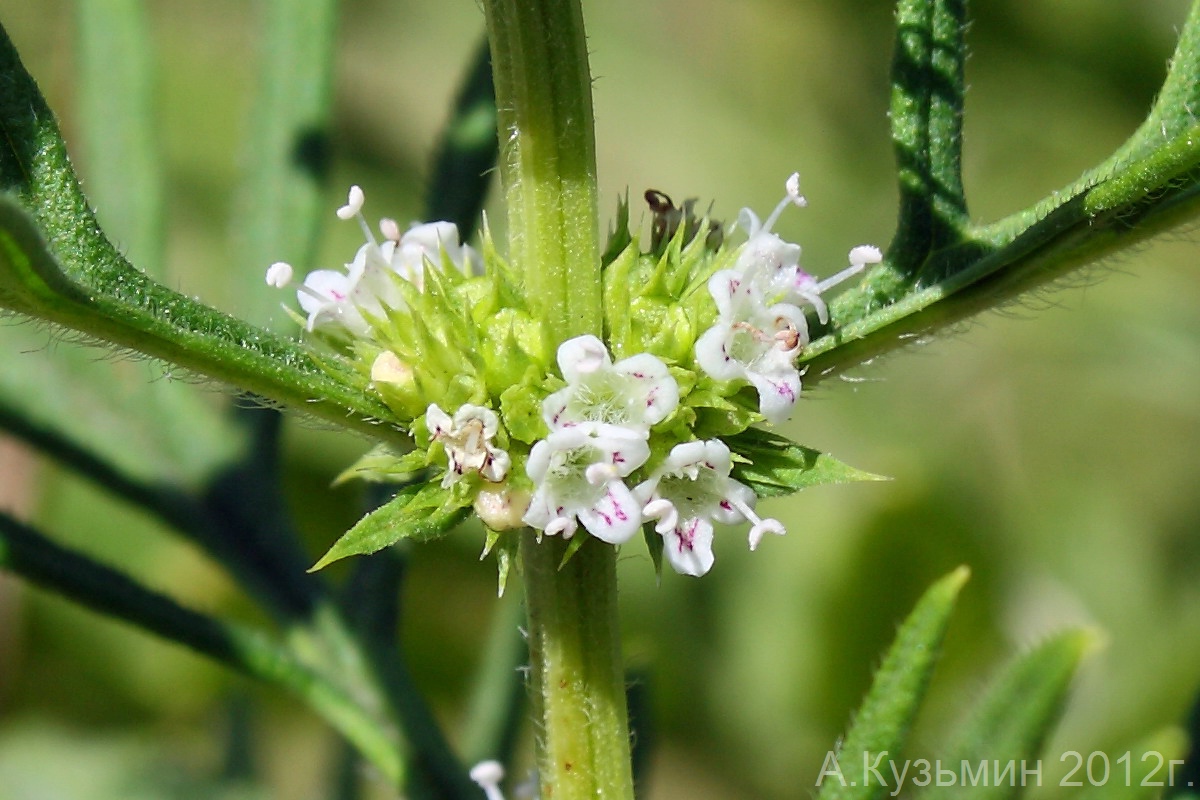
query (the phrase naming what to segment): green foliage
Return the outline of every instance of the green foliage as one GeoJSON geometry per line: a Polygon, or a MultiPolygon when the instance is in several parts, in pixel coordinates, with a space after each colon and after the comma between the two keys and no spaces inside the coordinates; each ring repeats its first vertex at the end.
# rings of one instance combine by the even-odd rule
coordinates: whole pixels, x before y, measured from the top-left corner
{"type": "Polygon", "coordinates": [[[756,428],[749,428],[727,439],[731,452],[743,459],[734,465],[732,476],[753,489],[759,497],[784,496],[816,485],[881,480],[885,478],[850,467],[829,455],[794,443],[781,436],[756,428]]]}
{"type": "MultiPolygon", "coordinates": [[[[328,606],[331,589],[319,580],[274,585],[298,549],[279,502],[273,440],[254,439],[221,412],[221,398],[199,397],[189,387],[163,380],[125,402],[145,371],[140,364],[117,363],[112,376],[92,376],[86,350],[57,346],[43,358],[0,359],[0,426],[190,535],[225,543],[208,549],[287,632],[236,626],[194,612],[4,516],[0,559],[10,571],[295,693],[352,740],[394,785],[409,777],[412,796],[467,797],[473,792],[397,661],[393,623],[379,639],[362,636],[328,606]]],[[[161,200],[145,86],[147,44],[135,3],[90,6],[81,4],[83,125],[93,135],[83,159],[94,163],[89,190],[106,229],[102,234],[75,182],[50,111],[5,40],[0,177],[9,193],[0,203],[0,291],[9,308],[246,389],[402,447],[410,444],[387,406],[402,406],[409,417],[423,410],[412,394],[379,402],[366,391],[367,376],[317,361],[306,349],[166,290],[161,249],[161,200]],[[118,240],[140,271],[112,247],[118,240]],[[128,55],[114,71],[112,52],[128,55]],[[139,225],[122,231],[120,217],[139,225]]],[[[887,263],[834,305],[832,323],[808,349],[808,386],[1062,276],[1086,261],[1127,247],[1195,215],[1198,132],[1191,112],[1200,100],[1200,4],[1193,6],[1165,84],[1147,120],[1117,151],[1044,200],[989,225],[969,222],[961,172],[964,2],[901,1],[890,118],[899,166],[900,220],[887,263]]],[[[262,80],[248,143],[247,176],[235,218],[239,293],[248,298],[244,315],[259,323],[275,300],[261,285],[261,268],[272,259],[311,262],[328,154],[333,3],[268,3],[262,80]]],[[[1052,637],[1007,668],[945,751],[956,759],[1017,758],[1035,753],[1060,710],[1067,684],[1091,634],[1052,637]]],[[[645,258],[623,220],[604,260],[608,310],[632,310],[627,326],[611,336],[618,358],[653,344],[685,359],[692,317],[674,315],[657,296],[703,295],[703,276],[716,267],[699,249],[686,286],[662,269],[675,237],[660,238],[645,258]]],[[[725,437],[740,458],[733,475],[763,496],[784,495],[810,485],[878,479],[786,439],[754,430],[754,403],[710,385],[697,385],[687,397],[699,432],[725,437]]],[[[963,574],[955,573],[929,592],[903,627],[843,747],[902,748],[918,707],[963,574]]],[[[442,150],[449,155],[430,182],[434,198],[454,198],[452,213],[473,221],[496,148],[483,57],[476,53],[470,86],[464,90],[442,150]]],[[[526,444],[541,436],[536,374],[499,356],[518,350],[544,360],[551,337],[529,316],[499,317],[476,348],[494,368],[486,382],[511,388],[501,405],[526,444]]],[[[406,538],[436,538],[467,513],[434,484],[418,484],[355,526],[318,565],[406,538]]],[[[391,480],[428,479],[421,452],[394,461],[368,458],[358,465],[391,480]]],[[[352,581],[374,586],[372,614],[398,592],[398,580],[373,584],[362,577],[396,554],[390,550],[356,564],[352,581]]],[[[489,532],[487,547],[500,561],[502,587],[517,550],[517,534],[489,532]]],[[[683,632],[716,604],[691,597],[679,614],[654,614],[683,632]]],[[[27,328],[3,332],[5,351],[41,348],[45,335],[27,328]]],[[[1178,757],[1187,745],[1170,730],[1138,746],[1178,757]]],[[[473,287],[446,287],[442,302],[460,312],[473,287]]],[[[641,122],[659,139],[678,141],[681,134],[658,120],[641,122]]],[[[806,541],[822,571],[834,544],[806,541]]],[[[988,466],[960,453],[958,469],[985,472],[988,466]]],[[[875,576],[846,577],[864,597],[875,576]]],[[[942,539],[951,525],[938,525],[918,535],[942,539]]],[[[720,117],[713,108],[706,134],[719,136],[720,117]]],[[[570,270],[547,278],[571,288],[570,270]]],[[[1138,402],[1153,405],[1155,392],[1140,388],[1138,402]]],[[[1153,767],[1134,759],[1135,781],[1153,767]]],[[[1111,785],[1087,793],[1096,798],[1118,793],[1111,785]]],[[[845,628],[831,609],[829,628],[845,628]]],[[[677,86],[656,74],[655,86],[677,86]]]]}
{"type": "Polygon", "coordinates": [[[405,487],[392,500],[368,514],[338,540],[310,571],[315,571],[347,556],[372,554],[401,540],[430,541],[445,535],[467,517],[470,499],[463,503],[462,495],[443,488],[436,482],[405,487]]]}
{"type": "MultiPolygon", "coordinates": [[[[903,624],[877,672],[869,692],[855,715],[853,724],[836,752],[849,763],[862,763],[863,754],[869,754],[872,762],[881,754],[889,754],[882,759],[885,766],[896,757],[904,744],[923,697],[939,655],[941,644],[958,595],[969,575],[967,568],[959,568],[929,589],[903,624]]],[[[864,776],[852,778],[842,775],[836,778],[822,776],[819,800],[854,800],[881,797],[887,787],[864,776]]]]}

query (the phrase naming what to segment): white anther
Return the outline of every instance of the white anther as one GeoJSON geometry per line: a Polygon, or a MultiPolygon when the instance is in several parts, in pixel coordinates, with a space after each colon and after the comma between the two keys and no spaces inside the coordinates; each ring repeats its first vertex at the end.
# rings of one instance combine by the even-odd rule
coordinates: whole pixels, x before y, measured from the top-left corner
{"type": "Polygon", "coordinates": [[[352,185],[348,193],[348,199],[347,204],[340,207],[336,212],[338,217],[343,220],[349,220],[360,214],[365,202],[365,196],[363,190],[357,185],[352,185]]]}
{"type": "Polygon", "coordinates": [[[476,764],[469,772],[469,778],[483,789],[487,800],[504,800],[503,795],[500,790],[499,785],[505,774],[503,767],[498,761],[488,760],[476,764]]]}
{"type": "Polygon", "coordinates": [[[276,262],[269,267],[266,273],[266,283],[275,288],[284,288],[291,282],[294,276],[294,270],[290,264],[283,262],[276,262]]]}

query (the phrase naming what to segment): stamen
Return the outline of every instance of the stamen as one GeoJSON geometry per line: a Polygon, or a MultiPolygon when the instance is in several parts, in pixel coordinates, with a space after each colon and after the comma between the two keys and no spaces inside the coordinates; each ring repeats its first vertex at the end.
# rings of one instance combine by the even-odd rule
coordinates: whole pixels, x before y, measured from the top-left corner
{"type": "Polygon", "coordinates": [[[878,247],[867,245],[862,245],[852,249],[849,254],[849,260],[851,264],[855,265],[876,264],[882,262],[882,253],[878,247]]]}
{"type": "Polygon", "coordinates": [[[503,795],[500,790],[499,785],[505,774],[503,767],[497,760],[486,760],[475,765],[469,772],[470,779],[482,788],[485,793],[486,800],[504,800],[503,795]]]}
{"type": "Polygon", "coordinates": [[[786,531],[782,524],[774,519],[761,520],[761,521],[753,526],[749,533],[749,547],[751,551],[755,551],[766,533],[771,533],[777,535],[784,535],[786,531]]]}
{"type": "Polygon", "coordinates": [[[725,500],[747,519],[753,523],[749,536],[750,547],[752,551],[756,549],[764,534],[768,532],[778,535],[784,535],[786,530],[781,523],[774,519],[762,519],[748,505],[735,495],[730,494],[725,500]]]}
{"type": "Polygon", "coordinates": [[[357,185],[352,185],[349,190],[347,204],[339,208],[336,213],[339,218],[343,220],[348,220],[360,214],[365,202],[365,195],[362,189],[357,185]]]}
{"type": "Polygon", "coordinates": [[[347,204],[339,208],[336,213],[339,219],[346,220],[356,218],[366,239],[373,247],[377,255],[382,256],[379,250],[379,245],[364,217],[362,211],[365,201],[365,194],[359,185],[352,185],[349,191],[347,204]]]}
{"type": "Polygon", "coordinates": [[[778,204],[762,225],[760,232],[770,232],[786,208],[791,205],[802,208],[807,206],[807,201],[799,191],[799,172],[792,174],[786,182],[785,186],[787,194],[778,204]]]}
{"type": "Polygon", "coordinates": [[[785,184],[786,191],[793,204],[802,208],[807,206],[807,199],[800,193],[799,186],[799,173],[795,172],[789,177],[785,184]]]}
{"type": "Polygon", "coordinates": [[[276,262],[269,267],[266,273],[266,283],[275,288],[284,288],[291,282],[294,276],[294,271],[290,264],[283,262],[276,262]]]}
{"type": "Polygon", "coordinates": [[[846,280],[865,269],[865,263],[853,263],[852,265],[816,284],[815,292],[819,294],[846,280]]]}
{"type": "Polygon", "coordinates": [[[578,527],[576,520],[572,517],[557,517],[546,525],[544,532],[545,535],[561,535],[564,540],[571,539],[578,527]]]}

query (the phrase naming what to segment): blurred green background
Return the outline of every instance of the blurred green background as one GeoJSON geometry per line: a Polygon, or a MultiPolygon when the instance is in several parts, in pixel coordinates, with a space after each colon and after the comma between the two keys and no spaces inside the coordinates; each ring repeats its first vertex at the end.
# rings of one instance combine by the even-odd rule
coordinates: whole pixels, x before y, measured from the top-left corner
{"type": "MultiPolygon", "coordinates": [[[[1080,273],[1056,287],[812,391],[785,433],[893,481],[816,489],[765,506],[790,529],[751,555],[740,532],[718,535],[716,568],[701,581],[665,574],[659,586],[642,547],[629,546],[622,557],[627,659],[650,688],[656,744],[649,798],[790,798],[807,796],[898,623],[927,584],[962,562],[972,569],[912,756],[935,758],[947,728],[1002,661],[1064,625],[1095,625],[1107,642],[1086,664],[1061,727],[1045,751],[1048,785],[1064,751],[1121,753],[1185,716],[1200,683],[1200,497],[1195,460],[1200,437],[1200,325],[1195,236],[1188,230],[1080,273]]],[[[592,51],[602,207],[649,188],[712,202],[716,215],[732,221],[743,204],[765,214],[781,196],[785,175],[799,169],[810,206],[784,216],[778,230],[805,246],[804,266],[820,275],[841,267],[852,245],[890,241],[895,204],[886,116],[891,13],[887,2],[819,0],[608,0],[585,5],[592,51]]],[[[198,658],[0,576],[0,798],[323,797],[334,759],[331,735],[294,701],[213,668],[198,658]],[[247,708],[259,786],[221,782],[227,741],[247,708]]],[[[1030,204],[1103,158],[1133,130],[1153,97],[1187,9],[1185,0],[974,2],[964,164],[972,215],[985,222],[1030,204]]],[[[476,3],[345,2],[338,52],[336,156],[322,264],[337,265],[351,256],[360,234],[332,214],[352,181],[366,188],[369,215],[416,219],[434,142],[483,23],[476,3]]],[[[257,5],[236,0],[151,2],[167,178],[169,284],[235,314],[250,301],[230,288],[235,271],[266,269],[240,260],[226,237],[243,151],[259,35],[257,5]]],[[[34,457],[7,454],[1,482],[46,530],[203,609],[252,616],[249,604],[214,566],[138,514],[34,457]]],[[[411,665],[450,726],[456,724],[494,605],[494,567],[476,561],[483,537],[468,530],[415,552],[403,608],[411,665]]],[[[314,557],[356,518],[362,494],[354,487],[326,490],[329,480],[366,446],[358,439],[291,421],[287,433],[290,488],[314,557]]],[[[0,15],[73,142],[77,139],[73,4],[0,0],[0,15]]],[[[66,346],[42,330],[0,327],[7,371],[33,370],[66,346]],[[13,354],[10,336],[41,352],[13,354]]],[[[121,372],[132,404],[161,367],[107,358],[99,351],[72,375],[83,386],[95,373],[121,372]]],[[[179,447],[193,446],[185,417],[178,421],[179,447]]],[[[196,388],[200,402],[221,402],[221,392],[196,388]]],[[[293,326],[280,310],[272,324],[286,332],[293,326]]]]}

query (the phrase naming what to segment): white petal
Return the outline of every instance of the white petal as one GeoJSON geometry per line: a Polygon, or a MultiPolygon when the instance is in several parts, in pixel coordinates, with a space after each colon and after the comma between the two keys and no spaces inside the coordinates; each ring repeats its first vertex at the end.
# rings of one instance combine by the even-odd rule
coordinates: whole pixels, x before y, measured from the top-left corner
{"type": "Polygon", "coordinates": [[[546,476],[554,449],[546,440],[540,440],[534,444],[526,460],[526,468],[527,476],[536,484],[542,481],[546,476]]]}
{"type": "Polygon", "coordinates": [[[658,358],[647,353],[642,353],[623,360],[614,365],[614,371],[628,377],[633,385],[631,390],[641,403],[644,423],[651,426],[663,420],[677,408],[679,399],[679,388],[665,364],[658,358]]]}
{"type": "Polygon", "coordinates": [[[723,317],[727,316],[733,312],[733,299],[739,292],[746,293],[742,287],[744,274],[737,270],[721,270],[712,275],[707,284],[707,288],[717,307],[719,315],[723,317]]]}
{"type": "Polygon", "coordinates": [[[454,426],[452,418],[435,404],[430,404],[427,409],[425,419],[426,423],[426,427],[435,438],[439,436],[449,434],[454,426]]]}
{"type": "Polygon", "coordinates": [[[707,443],[703,441],[691,441],[674,446],[667,457],[665,465],[666,470],[678,474],[682,474],[684,470],[705,460],[707,443]]]}
{"type": "Polygon", "coordinates": [[[606,485],[604,493],[594,506],[581,510],[578,515],[580,521],[591,534],[604,541],[613,544],[622,544],[630,539],[639,530],[642,520],[639,505],[628,488],[620,481],[613,481],[606,485]]]}
{"type": "Polygon", "coordinates": [[[664,534],[664,553],[675,571],[681,574],[700,576],[706,574],[711,568],[715,559],[712,551],[713,527],[709,521],[699,518],[683,519],[675,528],[664,534]]]}
{"type": "Polygon", "coordinates": [[[729,349],[734,333],[732,326],[727,322],[719,321],[698,338],[695,347],[696,360],[701,369],[713,378],[723,381],[734,380],[745,376],[745,368],[730,355],[729,349]]]}
{"type": "Polygon", "coordinates": [[[311,314],[327,304],[345,302],[353,289],[353,285],[346,274],[333,270],[317,270],[308,274],[303,283],[303,287],[297,293],[297,300],[303,310],[311,314]]]}
{"type": "Polygon", "coordinates": [[[557,360],[563,378],[570,384],[577,383],[581,377],[595,372],[611,365],[611,359],[607,349],[601,340],[593,335],[584,335],[565,341],[558,347],[557,360]]]}
{"type": "Polygon", "coordinates": [[[746,513],[752,514],[758,498],[750,488],[733,479],[728,479],[725,488],[725,497],[718,503],[713,512],[713,518],[725,524],[734,524],[748,520],[746,513]]]}
{"type": "Polygon", "coordinates": [[[781,424],[790,416],[801,391],[800,373],[793,369],[764,373],[750,372],[746,376],[758,391],[759,396],[760,412],[767,421],[773,424],[781,424]]]}

